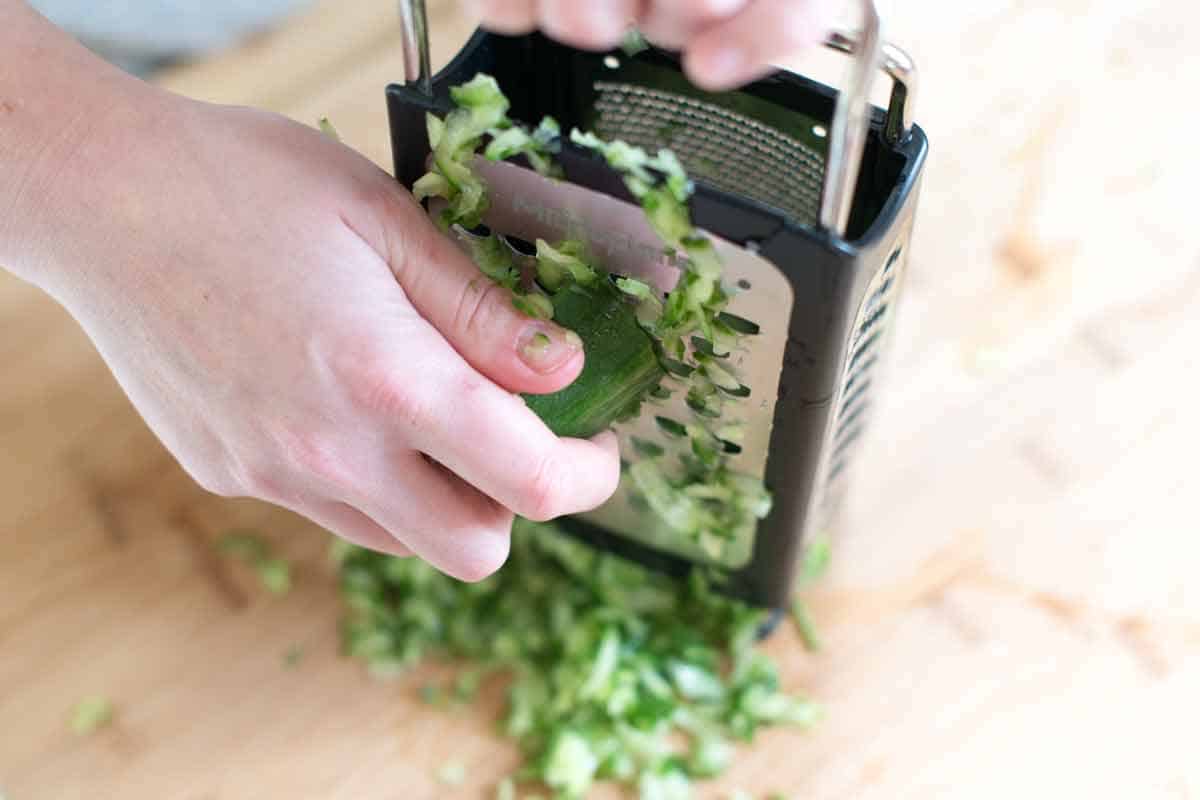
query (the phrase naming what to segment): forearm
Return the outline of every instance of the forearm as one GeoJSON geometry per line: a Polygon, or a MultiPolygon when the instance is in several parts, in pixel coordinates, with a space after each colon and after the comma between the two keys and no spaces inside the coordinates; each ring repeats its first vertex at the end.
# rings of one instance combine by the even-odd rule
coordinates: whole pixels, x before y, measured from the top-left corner
{"type": "Polygon", "coordinates": [[[120,117],[129,113],[134,96],[144,91],[144,85],[102,61],[19,0],[0,0],[0,266],[46,289],[58,279],[53,273],[69,262],[79,263],[61,233],[65,226],[81,224],[81,211],[90,201],[90,187],[102,178],[96,144],[118,152],[122,144],[114,140],[120,117]]]}

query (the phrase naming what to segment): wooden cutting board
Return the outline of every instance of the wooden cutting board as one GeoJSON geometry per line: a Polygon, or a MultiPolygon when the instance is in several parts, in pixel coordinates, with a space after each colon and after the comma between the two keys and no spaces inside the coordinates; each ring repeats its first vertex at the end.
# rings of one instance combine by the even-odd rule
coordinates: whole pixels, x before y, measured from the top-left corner
{"type": "MultiPolygon", "coordinates": [[[[829,719],[815,732],[771,731],[745,751],[727,777],[697,795],[719,799],[734,787],[798,798],[1200,798],[1200,768],[1192,720],[1200,702],[1200,529],[1195,517],[1200,267],[1194,192],[1200,180],[1193,127],[1177,109],[1188,76],[1200,76],[1200,12],[1187,4],[1073,0],[1050,3],[950,4],[913,0],[888,33],[915,53],[924,73],[916,114],[934,142],[907,291],[894,340],[896,352],[829,579],[810,596],[826,648],[810,656],[786,629],[767,644],[793,687],[825,703],[829,719]]],[[[445,714],[424,708],[410,691],[421,679],[379,684],[336,654],[338,605],[323,532],[293,516],[258,503],[215,500],[194,488],[139,420],[80,331],[61,309],[23,283],[0,276],[0,790],[10,800],[53,798],[480,798],[515,762],[514,750],[491,734],[496,696],[468,712],[445,714]],[[235,525],[258,528],[296,565],[295,589],[285,598],[268,597],[243,570],[214,556],[210,541],[235,525]],[[88,693],[106,694],[117,706],[116,724],[88,738],[73,737],[65,726],[72,704],[88,693]],[[468,766],[468,784],[451,792],[434,773],[451,756],[468,766]],[[283,661],[293,646],[305,654],[291,669],[283,661]]],[[[350,144],[383,165],[389,159],[382,87],[401,74],[392,3],[324,1],[277,33],[162,77],[162,84],[198,98],[271,107],[309,124],[327,113],[350,144]]],[[[471,25],[445,0],[431,4],[436,60],[443,61],[465,40],[471,25]]]]}

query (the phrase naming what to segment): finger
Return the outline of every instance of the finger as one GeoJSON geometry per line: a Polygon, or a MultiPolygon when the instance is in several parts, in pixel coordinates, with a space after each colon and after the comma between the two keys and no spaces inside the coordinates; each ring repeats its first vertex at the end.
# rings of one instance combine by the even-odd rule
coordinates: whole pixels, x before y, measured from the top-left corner
{"type": "MultiPolygon", "coordinates": [[[[360,350],[349,347],[335,353],[331,366],[359,413],[364,414],[373,436],[364,449],[378,449],[383,441],[425,453],[506,508],[527,517],[542,520],[595,508],[613,493],[619,476],[619,461],[615,440],[610,434],[591,441],[556,437],[521,399],[474,370],[429,323],[415,315],[390,334],[377,338],[360,350]]],[[[394,476],[372,478],[383,494],[393,490],[394,476]]],[[[355,468],[353,475],[364,475],[364,468],[355,468]]]]}
{"type": "Polygon", "coordinates": [[[675,50],[682,49],[702,30],[739,12],[746,6],[748,0],[644,0],[638,22],[638,29],[649,40],[662,47],[675,50]]]}
{"type": "Polygon", "coordinates": [[[625,32],[634,21],[637,9],[637,0],[539,0],[538,12],[542,28],[550,36],[566,44],[586,49],[601,50],[612,49],[620,43],[625,32]]]}
{"type": "Polygon", "coordinates": [[[530,318],[515,308],[510,291],[489,281],[457,246],[425,220],[410,226],[400,256],[393,256],[393,271],[413,305],[473,367],[509,391],[540,394],[555,392],[570,384],[582,370],[584,361],[583,345],[577,335],[549,321],[530,318]]]}
{"type": "Polygon", "coordinates": [[[403,477],[403,491],[393,486],[355,500],[375,521],[414,553],[441,571],[461,580],[474,582],[487,577],[500,568],[507,559],[513,515],[444,469],[430,463],[417,453],[409,452],[388,465],[391,474],[403,477]]]}
{"type": "Polygon", "coordinates": [[[325,501],[303,508],[299,512],[339,537],[365,548],[398,557],[410,557],[414,553],[405,544],[371,519],[356,509],[342,502],[325,501]]]}
{"type": "Polygon", "coordinates": [[[480,20],[483,26],[495,32],[508,35],[521,35],[533,31],[537,25],[537,0],[467,0],[468,12],[480,20]]]}
{"type": "Polygon", "coordinates": [[[607,500],[615,490],[619,477],[619,456],[615,435],[607,432],[589,440],[556,437],[522,400],[489,384],[471,386],[459,394],[456,403],[439,405],[429,423],[409,432],[413,445],[498,502],[521,516],[540,521],[590,510],[607,500]]]}
{"type": "Polygon", "coordinates": [[[705,29],[686,49],[684,66],[693,82],[705,89],[714,91],[730,89],[771,72],[773,65],[818,43],[827,32],[831,22],[830,3],[826,0],[753,0],[741,13],[728,20],[705,29]]]}

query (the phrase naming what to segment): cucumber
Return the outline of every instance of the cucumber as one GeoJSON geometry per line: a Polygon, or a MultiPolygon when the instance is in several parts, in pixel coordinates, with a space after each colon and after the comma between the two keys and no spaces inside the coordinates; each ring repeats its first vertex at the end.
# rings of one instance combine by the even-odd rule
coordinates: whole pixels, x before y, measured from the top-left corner
{"type": "Polygon", "coordinates": [[[552,297],[555,321],[579,335],[584,344],[585,365],[579,377],[562,391],[545,395],[524,395],[525,402],[557,436],[586,438],[601,432],[617,421],[637,415],[642,400],[665,376],[651,339],[638,322],[635,305],[608,280],[599,280],[588,286],[568,284],[552,297]]]}

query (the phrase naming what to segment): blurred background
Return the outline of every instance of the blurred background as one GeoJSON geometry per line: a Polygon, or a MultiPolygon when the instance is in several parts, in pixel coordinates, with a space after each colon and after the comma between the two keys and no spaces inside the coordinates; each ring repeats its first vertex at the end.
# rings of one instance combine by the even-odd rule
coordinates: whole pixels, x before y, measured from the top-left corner
{"type": "MultiPolygon", "coordinates": [[[[773,730],[738,760],[723,786],[755,786],[756,777],[786,770],[795,798],[1200,797],[1200,774],[1188,712],[1200,696],[1200,526],[1194,514],[1200,326],[1200,246],[1193,202],[1200,171],[1187,104],[1200,86],[1200,13],[1189,3],[1077,0],[947,3],[913,0],[891,6],[886,36],[912,52],[922,75],[915,116],[932,145],[888,380],[856,470],[845,526],[836,533],[832,573],[809,597],[826,648],[814,657],[786,630],[767,643],[792,687],[805,690],[828,707],[827,720],[811,734],[773,730]]],[[[462,796],[476,797],[515,762],[481,717],[428,712],[403,693],[370,682],[336,655],[337,597],[322,532],[294,517],[255,503],[216,500],[196,490],[141,423],[74,322],[36,290],[0,275],[0,719],[0,788],[10,800],[50,797],[443,797],[427,766],[452,749],[474,766],[462,796]],[[293,595],[276,600],[212,555],[211,539],[237,525],[260,529],[297,565],[293,595]],[[88,691],[106,691],[125,709],[119,724],[94,741],[78,742],[63,727],[70,705],[88,691]],[[309,652],[302,670],[281,673],[278,654],[298,643],[309,652]]],[[[390,158],[382,89],[403,75],[393,2],[84,2],[36,0],[34,4],[106,57],[169,88],[202,99],[267,107],[309,124],[329,115],[347,143],[386,167],[390,158]]],[[[454,0],[429,0],[435,63],[445,63],[474,28],[454,0]]],[[[794,67],[834,80],[829,59],[812,57],[794,67]]]]}
{"type": "Polygon", "coordinates": [[[130,72],[144,76],[179,60],[201,58],[213,52],[227,49],[248,38],[276,27],[294,13],[311,5],[313,0],[212,0],[205,2],[182,0],[129,0],[111,3],[92,3],[85,0],[34,0],[29,4],[62,28],[69,31],[95,52],[130,72]]]}

